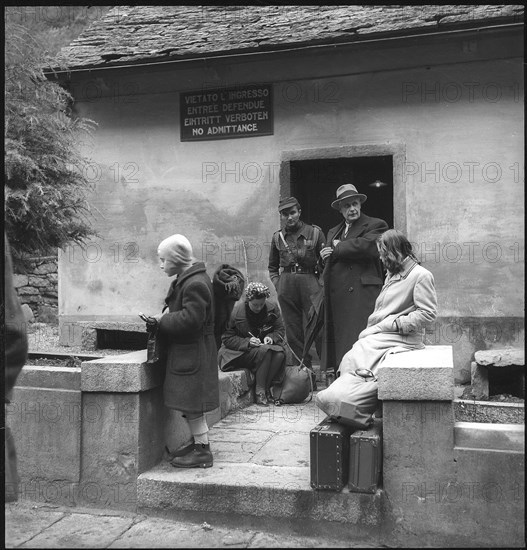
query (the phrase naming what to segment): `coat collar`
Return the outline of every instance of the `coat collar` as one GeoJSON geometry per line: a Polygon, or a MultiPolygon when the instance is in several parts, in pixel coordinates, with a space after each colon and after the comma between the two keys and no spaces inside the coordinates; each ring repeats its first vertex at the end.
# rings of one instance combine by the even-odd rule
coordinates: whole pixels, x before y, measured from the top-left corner
{"type": "MultiPolygon", "coordinates": [[[[235,314],[235,320],[239,322],[240,321],[246,321],[245,306],[245,300],[238,303],[236,307],[235,314]]],[[[267,309],[267,313],[273,312],[277,309],[273,302],[266,300],[265,304],[267,309]]]]}
{"type": "Polygon", "coordinates": [[[388,276],[389,282],[397,280],[405,279],[409,274],[409,273],[419,264],[408,255],[403,261],[402,267],[403,267],[402,271],[392,276],[388,276]]]}
{"type": "Polygon", "coordinates": [[[165,301],[169,300],[173,293],[176,287],[181,284],[187,279],[193,275],[197,273],[206,272],[205,264],[202,262],[197,262],[192,264],[188,269],[178,276],[172,281],[167,294],[165,301]]]}
{"type": "Polygon", "coordinates": [[[186,270],[175,279],[175,287],[183,282],[188,278],[193,275],[200,272],[206,272],[205,264],[202,262],[197,262],[193,264],[186,270]]]}
{"type": "MultiPolygon", "coordinates": [[[[370,217],[366,215],[361,212],[359,217],[350,227],[346,239],[351,237],[355,237],[360,234],[361,230],[369,223],[370,217]]],[[[335,235],[343,235],[346,227],[346,223],[343,218],[341,222],[336,228],[335,235]]]]}

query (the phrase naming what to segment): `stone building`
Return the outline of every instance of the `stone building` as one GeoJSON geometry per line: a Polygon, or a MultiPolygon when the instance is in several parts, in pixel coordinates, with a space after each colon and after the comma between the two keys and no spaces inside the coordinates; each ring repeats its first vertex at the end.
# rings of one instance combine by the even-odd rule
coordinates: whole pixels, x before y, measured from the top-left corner
{"type": "Polygon", "coordinates": [[[524,327],[523,36],[523,5],[400,6],[117,6],[61,52],[70,70],[57,73],[75,97],[74,113],[95,120],[99,126],[93,141],[84,145],[93,159],[91,177],[97,186],[90,200],[99,237],[84,248],[72,247],[59,254],[59,317],[62,343],[77,342],[82,324],[112,323],[116,326],[137,323],[137,312],[159,312],[169,282],[158,268],[156,245],[169,234],[183,233],[192,241],[196,256],[206,262],[210,275],[220,263],[232,263],[254,279],[268,283],[267,261],[271,235],[279,226],[277,207],[280,196],[297,195],[303,207],[303,218],[327,230],[339,221],[339,214],[329,207],[338,186],[349,181],[369,196],[363,211],[383,218],[410,237],[424,266],[434,273],[439,299],[439,319],[427,342],[454,345],[456,382],[468,381],[474,350],[522,344],[524,327]]]}

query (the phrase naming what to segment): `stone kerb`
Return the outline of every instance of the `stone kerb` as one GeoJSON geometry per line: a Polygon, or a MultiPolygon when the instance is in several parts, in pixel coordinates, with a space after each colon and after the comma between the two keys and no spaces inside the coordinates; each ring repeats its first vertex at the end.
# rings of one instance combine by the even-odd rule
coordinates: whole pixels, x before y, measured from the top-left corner
{"type": "Polygon", "coordinates": [[[423,349],[390,354],[385,359],[378,372],[378,395],[380,400],[409,401],[450,401],[454,399],[453,359],[452,346],[427,346],[423,349]]]}
{"type": "Polygon", "coordinates": [[[95,360],[82,362],[81,383],[81,391],[89,392],[136,393],[152,389],[162,384],[164,375],[163,369],[145,364],[148,355],[146,350],[141,350],[121,355],[108,356],[95,360]]]}

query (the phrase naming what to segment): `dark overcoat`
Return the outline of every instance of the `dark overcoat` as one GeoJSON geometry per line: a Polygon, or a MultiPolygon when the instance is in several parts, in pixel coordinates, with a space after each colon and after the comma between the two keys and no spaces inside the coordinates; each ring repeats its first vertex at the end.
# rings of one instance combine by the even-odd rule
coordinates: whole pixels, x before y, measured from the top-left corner
{"type": "Polygon", "coordinates": [[[159,323],[159,332],[162,343],[167,349],[167,361],[164,388],[165,406],[188,413],[202,413],[216,409],[219,405],[219,389],[216,342],[214,336],[214,305],[212,284],[202,261],[194,264],[175,279],[172,284],[165,300],[169,311],[162,316],[159,323]]]}
{"type": "Polygon", "coordinates": [[[327,237],[328,246],[336,239],[341,239],[326,261],[323,274],[325,300],[324,317],[324,335],[322,343],[322,368],[329,370],[337,369],[344,354],[349,351],[357,340],[360,332],[366,327],[369,315],[373,312],[376,299],[381,289],[384,280],[383,271],[376,244],[376,238],[389,228],[384,220],[370,217],[362,213],[352,225],[345,240],[342,235],[345,228],[344,220],[338,225],[329,230],[327,237]]]}
{"type": "MultiPolygon", "coordinates": [[[[228,323],[227,328],[222,337],[222,345],[218,353],[218,362],[221,370],[229,370],[229,364],[235,359],[251,349],[249,343],[251,337],[245,309],[245,302],[239,302],[235,306],[228,323]]],[[[267,316],[273,318],[269,324],[271,331],[265,333],[272,338],[273,342],[277,347],[283,349],[280,337],[284,338],[285,332],[284,326],[279,308],[276,304],[266,299],[267,316]]],[[[260,335],[255,334],[256,338],[260,335]]]]}

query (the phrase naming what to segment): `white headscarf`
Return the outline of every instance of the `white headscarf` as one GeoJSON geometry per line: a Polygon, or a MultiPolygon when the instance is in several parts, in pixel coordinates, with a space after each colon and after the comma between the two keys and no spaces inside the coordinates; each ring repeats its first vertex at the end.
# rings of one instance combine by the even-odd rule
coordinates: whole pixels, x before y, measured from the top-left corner
{"type": "Polygon", "coordinates": [[[166,259],[178,264],[190,265],[195,258],[193,256],[192,246],[186,237],[180,234],[175,234],[163,240],[158,247],[158,254],[166,259]]]}

